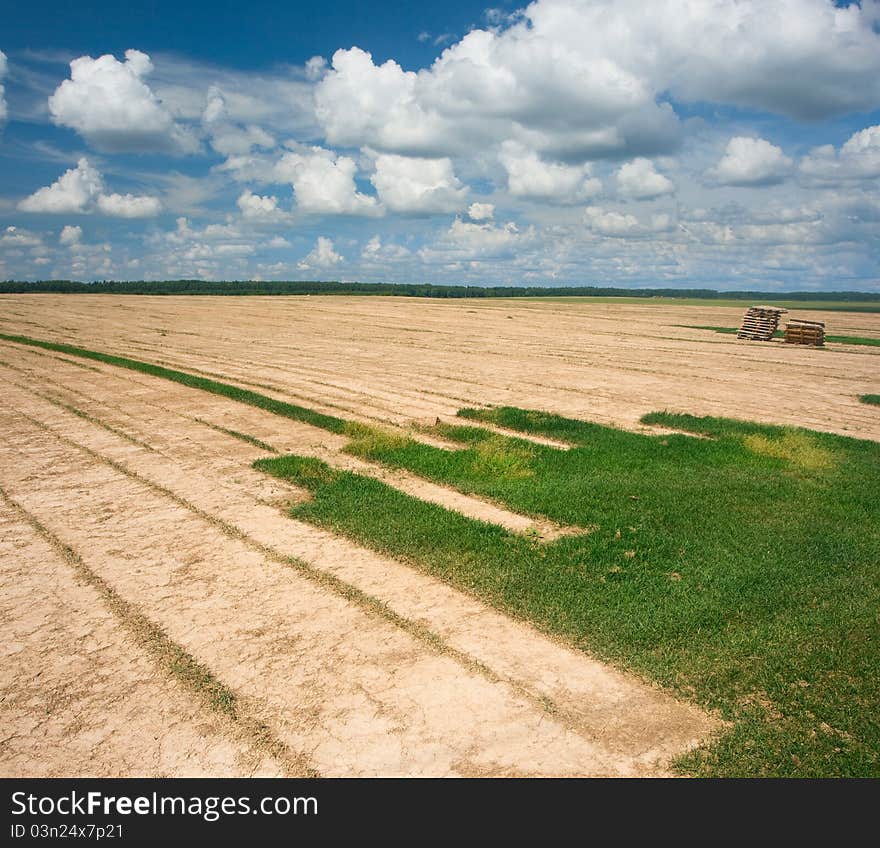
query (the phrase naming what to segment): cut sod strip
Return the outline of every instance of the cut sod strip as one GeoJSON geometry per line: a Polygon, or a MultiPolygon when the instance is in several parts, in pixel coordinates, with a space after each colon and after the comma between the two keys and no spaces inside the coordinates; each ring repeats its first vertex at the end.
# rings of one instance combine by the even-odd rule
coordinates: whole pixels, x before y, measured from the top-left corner
{"type": "Polygon", "coordinates": [[[274,414],[312,425],[336,433],[345,433],[353,425],[343,419],[321,413],[311,409],[275,399],[265,395],[233,385],[138,360],[90,350],[66,344],[34,339],[24,336],[0,334],[2,340],[59,352],[96,361],[166,379],[269,411],[274,414]]]}
{"type": "MultiPolygon", "coordinates": [[[[880,339],[869,337],[846,336],[838,335],[825,335],[826,342],[859,346],[865,346],[880,347],[880,339]]],[[[731,327],[694,325],[676,325],[683,328],[705,330],[721,334],[736,334],[739,328],[731,327]]],[[[781,331],[776,331],[773,338],[783,338],[785,334],[781,331]]]]}

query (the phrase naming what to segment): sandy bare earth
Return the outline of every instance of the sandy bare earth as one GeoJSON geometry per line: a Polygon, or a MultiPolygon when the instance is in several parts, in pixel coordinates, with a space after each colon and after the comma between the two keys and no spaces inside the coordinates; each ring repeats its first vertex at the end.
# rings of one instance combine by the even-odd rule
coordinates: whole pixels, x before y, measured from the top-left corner
{"type": "MultiPolygon", "coordinates": [[[[278,448],[380,476],[413,494],[518,532],[530,519],[405,475],[392,475],[339,453],[343,438],[153,377],[0,342],[0,563],[3,662],[0,666],[0,775],[193,775],[197,774],[446,775],[645,775],[666,773],[670,759],[718,730],[718,719],[519,624],[423,573],[284,515],[283,505],[305,494],[250,469],[263,450],[218,431],[219,427],[245,432],[278,448]],[[136,626],[138,620],[199,663],[236,698],[235,714],[217,710],[205,693],[181,678],[136,626]]],[[[0,331],[62,341],[206,373],[351,418],[408,423],[448,417],[464,404],[511,403],[632,427],[644,412],[664,408],[803,425],[875,439],[880,437],[880,412],[856,401],[856,394],[880,391],[880,350],[848,347],[817,351],[748,344],[674,324],[734,325],[740,311],[720,308],[343,298],[220,299],[9,296],[0,298],[0,331]]],[[[829,333],[880,336],[880,316],[828,312],[829,333]]]]}

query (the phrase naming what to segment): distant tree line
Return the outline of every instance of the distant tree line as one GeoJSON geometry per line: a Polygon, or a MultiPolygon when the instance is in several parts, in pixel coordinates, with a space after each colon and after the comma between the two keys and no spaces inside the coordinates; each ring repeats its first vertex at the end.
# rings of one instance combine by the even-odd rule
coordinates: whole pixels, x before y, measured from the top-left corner
{"type": "Polygon", "coordinates": [[[873,301],[879,297],[875,292],[796,292],[718,291],[710,289],[626,288],[588,286],[557,286],[553,287],[531,286],[482,286],[306,281],[214,281],[192,280],[140,281],[102,281],[89,283],[64,280],[47,280],[34,282],[0,281],[0,294],[23,293],[105,293],[139,295],[276,295],[335,294],[401,296],[439,298],[488,298],[573,296],[584,297],[633,297],[642,298],[665,297],[717,299],[735,298],[752,300],[769,299],[824,301],[873,301]]]}

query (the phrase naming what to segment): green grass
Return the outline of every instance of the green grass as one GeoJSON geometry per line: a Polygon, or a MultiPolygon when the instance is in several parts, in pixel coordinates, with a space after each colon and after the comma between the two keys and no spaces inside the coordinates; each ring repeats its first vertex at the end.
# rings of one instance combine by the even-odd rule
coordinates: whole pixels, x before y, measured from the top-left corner
{"type": "Polygon", "coordinates": [[[826,341],[828,342],[855,345],[870,346],[875,346],[880,347],[880,339],[876,338],[833,335],[826,335],[826,341]]]}
{"type": "Polygon", "coordinates": [[[21,337],[1,337],[152,374],[352,436],[347,449],[352,453],[503,504],[519,512],[595,530],[545,544],[413,498],[374,479],[333,469],[318,460],[285,455],[256,461],[255,467],[313,491],[314,499],[291,507],[292,514],[413,564],[574,645],[634,671],[720,713],[734,724],[716,743],[686,756],[679,765],[686,773],[704,775],[880,775],[880,575],[880,444],[828,434],[712,418],[653,412],[644,422],[711,437],[635,434],[541,412],[507,408],[461,410],[461,425],[439,425],[434,432],[461,445],[457,450],[444,450],[214,381],[133,360],[21,337]],[[571,444],[567,451],[487,430],[482,422],[571,444]]]}
{"type": "Polygon", "coordinates": [[[880,405],[880,395],[874,394],[865,394],[860,396],[860,401],[864,403],[875,405],[880,405]]]}
{"type": "Polygon", "coordinates": [[[357,454],[502,503],[516,510],[570,524],[599,526],[589,534],[542,544],[412,498],[376,480],[333,469],[316,460],[289,456],[258,461],[254,466],[312,490],[315,499],[292,507],[293,516],[326,527],[438,576],[571,643],[653,679],[723,714],[735,727],[716,744],[686,756],[679,765],[688,773],[719,775],[880,775],[880,725],[878,721],[880,650],[880,445],[798,429],[656,413],[645,421],[713,437],[701,440],[682,435],[644,436],[524,409],[465,410],[465,417],[570,442],[572,450],[562,451],[470,426],[438,428],[445,436],[462,441],[462,449],[451,452],[403,439],[354,446],[357,454]]]}
{"type": "MultiPolygon", "coordinates": [[[[826,342],[854,345],[869,346],[875,346],[880,347],[880,338],[832,335],[826,334],[825,338],[826,342]]],[[[685,328],[705,330],[709,330],[723,334],[736,334],[739,328],[710,326],[686,325],[677,325],[685,328]]],[[[784,338],[784,331],[776,331],[773,338],[784,338]]]]}

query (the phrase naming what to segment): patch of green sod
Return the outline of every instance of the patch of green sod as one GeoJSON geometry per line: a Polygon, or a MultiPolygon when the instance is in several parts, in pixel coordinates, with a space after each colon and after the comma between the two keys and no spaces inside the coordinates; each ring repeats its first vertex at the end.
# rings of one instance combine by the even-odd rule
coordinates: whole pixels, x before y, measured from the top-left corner
{"type": "Polygon", "coordinates": [[[826,342],[864,346],[875,346],[880,347],[880,339],[868,337],[842,336],[838,335],[826,335],[826,342]]]}
{"type": "MultiPolygon", "coordinates": [[[[880,347],[880,339],[868,337],[845,336],[837,335],[825,335],[825,342],[863,346],[876,346],[880,347]]],[[[685,328],[705,330],[709,330],[723,334],[737,334],[738,328],[712,326],[690,325],[676,325],[685,328]]],[[[784,331],[776,331],[773,338],[784,338],[784,331]]]]}
{"type": "Polygon", "coordinates": [[[646,422],[707,435],[712,439],[635,434],[539,412],[504,408],[463,411],[464,417],[570,442],[572,449],[563,451],[471,426],[437,428],[463,446],[450,452],[404,438],[355,441],[352,449],[360,455],[502,503],[515,510],[581,526],[599,525],[594,532],[541,544],[411,497],[373,479],[333,469],[316,460],[289,456],[259,460],[255,467],[312,490],[315,499],[293,506],[291,515],[330,529],[444,579],[574,645],[659,682],[720,713],[735,725],[716,742],[680,759],[683,772],[701,775],[880,775],[880,573],[880,444],[804,430],[663,413],[647,416],[646,422]]]}
{"type": "Polygon", "coordinates": [[[860,396],[860,401],[864,403],[875,405],[880,405],[880,395],[874,394],[865,394],[860,396]]]}

